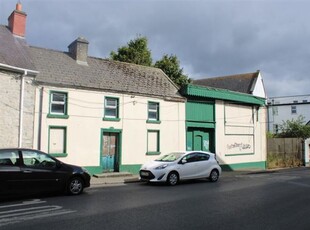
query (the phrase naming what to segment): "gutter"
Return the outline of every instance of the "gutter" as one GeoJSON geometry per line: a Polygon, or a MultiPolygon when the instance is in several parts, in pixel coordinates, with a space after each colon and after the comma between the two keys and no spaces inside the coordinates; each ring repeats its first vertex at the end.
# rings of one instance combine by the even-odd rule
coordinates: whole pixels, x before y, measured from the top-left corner
{"type": "Polygon", "coordinates": [[[33,70],[22,68],[21,68],[9,65],[0,63],[0,68],[3,69],[12,71],[16,72],[21,73],[27,76],[32,75],[36,75],[40,72],[38,71],[33,70]]]}

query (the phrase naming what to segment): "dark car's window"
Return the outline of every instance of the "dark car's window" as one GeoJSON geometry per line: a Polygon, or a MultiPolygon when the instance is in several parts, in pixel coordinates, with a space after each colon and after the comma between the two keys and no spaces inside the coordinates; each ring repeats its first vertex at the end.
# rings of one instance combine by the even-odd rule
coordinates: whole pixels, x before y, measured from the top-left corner
{"type": "Polygon", "coordinates": [[[1,150],[0,153],[0,166],[13,166],[17,165],[19,157],[18,152],[13,150],[1,150]]]}
{"type": "Polygon", "coordinates": [[[27,150],[29,151],[22,151],[22,153],[24,164],[25,166],[32,167],[51,168],[56,167],[56,161],[47,155],[39,152],[33,151],[27,150]]]}

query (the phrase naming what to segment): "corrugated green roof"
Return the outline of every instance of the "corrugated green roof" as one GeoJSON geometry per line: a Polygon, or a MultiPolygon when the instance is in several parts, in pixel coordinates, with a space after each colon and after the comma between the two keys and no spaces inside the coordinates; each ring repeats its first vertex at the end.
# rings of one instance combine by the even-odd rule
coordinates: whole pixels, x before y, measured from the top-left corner
{"type": "Polygon", "coordinates": [[[264,105],[265,103],[265,98],[261,98],[257,97],[247,94],[235,92],[227,90],[208,87],[199,86],[195,85],[189,85],[184,88],[183,88],[182,92],[184,96],[193,96],[207,98],[226,100],[230,101],[241,102],[251,104],[260,105],[264,105]]]}

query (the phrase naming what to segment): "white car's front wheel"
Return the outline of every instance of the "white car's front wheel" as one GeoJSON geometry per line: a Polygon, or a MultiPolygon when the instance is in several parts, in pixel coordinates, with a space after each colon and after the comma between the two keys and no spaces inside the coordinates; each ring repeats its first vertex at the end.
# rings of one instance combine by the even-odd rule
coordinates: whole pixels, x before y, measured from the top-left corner
{"type": "Polygon", "coordinates": [[[170,172],[168,175],[167,179],[167,183],[172,186],[176,185],[178,183],[179,179],[179,177],[177,173],[175,172],[170,172]]]}

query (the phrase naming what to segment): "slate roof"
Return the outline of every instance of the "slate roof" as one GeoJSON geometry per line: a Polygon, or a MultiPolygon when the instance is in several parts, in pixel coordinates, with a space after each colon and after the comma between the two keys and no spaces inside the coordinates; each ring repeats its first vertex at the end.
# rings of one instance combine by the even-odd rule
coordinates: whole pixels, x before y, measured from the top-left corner
{"type": "Polygon", "coordinates": [[[2,25],[0,25],[0,63],[5,65],[9,65],[10,66],[29,70],[33,70],[35,71],[36,69],[30,58],[29,59],[30,56],[27,43],[26,43],[25,39],[17,36],[13,36],[11,32],[6,26],[2,25]]]}
{"type": "Polygon", "coordinates": [[[93,89],[140,95],[144,95],[164,98],[168,100],[185,100],[178,92],[178,88],[173,83],[164,73],[163,71],[157,68],[143,66],[104,59],[92,57],[88,57],[87,61],[88,65],[83,65],[79,64],[70,56],[68,52],[64,52],[36,47],[30,47],[31,58],[39,72],[35,80],[40,84],[49,84],[59,86],[65,86],[77,88],[93,89]]]}
{"type": "Polygon", "coordinates": [[[210,87],[222,89],[226,89],[232,91],[244,93],[248,94],[252,94],[256,82],[260,71],[256,71],[258,72],[233,75],[225,76],[218,77],[193,80],[192,84],[195,85],[210,87]]]}

